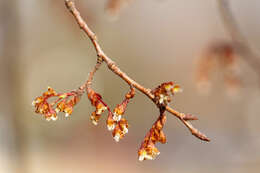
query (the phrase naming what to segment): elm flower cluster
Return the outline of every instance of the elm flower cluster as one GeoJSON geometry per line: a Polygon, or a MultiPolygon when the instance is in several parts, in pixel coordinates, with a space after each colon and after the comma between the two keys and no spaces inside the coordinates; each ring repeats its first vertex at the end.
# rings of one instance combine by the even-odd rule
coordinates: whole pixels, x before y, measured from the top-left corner
{"type": "Polygon", "coordinates": [[[42,94],[43,95],[38,97],[33,100],[32,105],[36,108],[35,112],[43,115],[44,118],[48,121],[52,120],[54,121],[58,119],[57,113],[62,112],[66,113],[65,114],[65,117],[67,117],[71,115],[73,111],[73,107],[80,101],[80,94],[77,93],[72,91],[73,92],[65,93],[58,93],[53,89],[50,87],[48,87],[48,91],[47,91],[42,94]],[[50,103],[49,104],[48,99],[52,98],[56,98],[54,97],[58,98],[56,100],[50,103]]]}
{"type": "Polygon", "coordinates": [[[162,130],[164,126],[166,121],[166,117],[165,113],[162,112],[152,127],[146,135],[144,139],[138,152],[139,160],[139,161],[148,160],[153,160],[160,154],[159,150],[155,147],[156,142],[159,142],[163,144],[166,143],[166,137],[163,131],[162,130]]]}
{"type": "Polygon", "coordinates": [[[92,105],[93,106],[97,109],[93,112],[92,113],[90,117],[91,122],[95,125],[97,125],[102,113],[106,110],[108,109],[107,105],[103,102],[102,97],[100,94],[96,93],[93,89],[89,88],[87,90],[88,97],[92,105]]]}
{"type": "Polygon", "coordinates": [[[102,99],[101,95],[97,93],[92,89],[90,87],[88,88],[87,89],[88,97],[91,103],[96,109],[91,115],[90,118],[93,124],[97,125],[102,113],[106,110],[108,110],[108,114],[106,124],[107,122],[107,127],[109,131],[112,131],[112,135],[115,141],[117,142],[125,136],[128,132],[128,126],[129,128],[128,121],[124,118],[122,118],[122,117],[126,110],[127,104],[128,104],[130,99],[134,97],[135,91],[131,86],[131,90],[125,95],[125,98],[122,103],[117,105],[114,110],[113,113],[110,109],[104,102],[102,99]]]}
{"type": "MultiPolygon", "coordinates": [[[[163,128],[166,122],[166,114],[165,116],[166,106],[171,102],[170,94],[173,95],[181,91],[180,85],[176,85],[172,82],[163,83],[150,92],[154,95],[154,101],[160,110],[160,114],[158,118],[155,122],[152,127],[146,135],[138,151],[138,156],[140,161],[147,160],[154,160],[160,153],[156,146],[155,146],[157,142],[164,144],[166,143],[166,137],[163,131],[163,128]]],[[[113,113],[107,105],[102,99],[102,96],[89,87],[86,88],[88,98],[93,106],[95,107],[95,111],[93,111],[90,117],[91,120],[94,125],[97,125],[102,113],[108,110],[108,114],[106,123],[108,130],[112,132],[113,139],[117,142],[124,138],[128,131],[129,125],[127,120],[123,117],[126,111],[127,106],[130,101],[135,95],[135,89],[131,86],[129,92],[125,96],[124,100],[114,108],[113,113]]],[[[79,90],[73,91],[66,93],[58,93],[50,87],[48,87],[48,91],[45,92],[40,96],[34,99],[32,104],[36,108],[35,112],[43,115],[46,120],[57,120],[58,118],[57,114],[60,112],[64,112],[66,117],[70,116],[73,111],[74,106],[79,102],[81,97],[84,92],[82,88],[79,88],[79,90]],[[48,101],[52,97],[53,102],[48,101]]],[[[197,117],[191,114],[180,113],[180,119],[183,121],[197,120],[197,117]]],[[[205,141],[209,141],[209,139],[202,133],[195,129],[195,130],[190,131],[199,138],[205,141]]]]}
{"type": "Polygon", "coordinates": [[[135,93],[134,87],[133,89],[131,86],[131,90],[125,95],[125,98],[122,103],[117,105],[114,110],[112,114],[109,114],[107,121],[107,126],[108,130],[112,131],[113,130],[112,134],[115,141],[117,142],[125,136],[128,131],[128,121],[122,117],[126,110],[127,105],[132,98],[134,97],[135,93]]]}
{"type": "Polygon", "coordinates": [[[121,120],[117,122],[115,127],[112,133],[113,137],[116,142],[120,142],[118,141],[123,138],[128,132],[128,123],[126,119],[122,118],[121,120]]]}
{"type": "MultiPolygon", "coordinates": [[[[176,93],[181,92],[182,90],[179,85],[175,84],[173,83],[175,82],[167,82],[163,83],[153,90],[152,91],[155,97],[154,98],[154,102],[157,104],[160,111],[160,114],[158,118],[149,131],[146,135],[144,139],[138,152],[139,159],[140,161],[147,160],[153,160],[160,154],[159,150],[155,147],[156,142],[159,142],[163,144],[166,143],[166,137],[163,131],[162,130],[166,122],[165,107],[170,103],[171,99],[170,94],[173,95],[176,93]]],[[[189,116],[183,115],[184,120],[185,119],[194,119],[197,118],[191,115],[189,116]]]]}
{"type": "Polygon", "coordinates": [[[182,92],[182,90],[179,85],[175,84],[173,83],[175,82],[165,82],[167,83],[163,83],[152,91],[152,93],[153,93],[155,97],[154,99],[157,105],[167,106],[168,104],[171,101],[170,92],[173,96],[175,93],[182,92]]]}

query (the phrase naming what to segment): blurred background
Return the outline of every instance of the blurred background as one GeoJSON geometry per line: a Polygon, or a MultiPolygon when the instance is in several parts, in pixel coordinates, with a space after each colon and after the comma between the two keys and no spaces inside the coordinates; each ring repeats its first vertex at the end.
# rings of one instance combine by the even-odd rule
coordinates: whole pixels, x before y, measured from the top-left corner
{"type": "MultiPolygon", "coordinates": [[[[129,105],[125,115],[130,125],[129,132],[123,140],[116,144],[106,127],[104,114],[98,126],[92,125],[89,119],[90,114],[94,110],[87,98],[83,97],[70,118],[65,118],[61,113],[57,122],[47,122],[39,115],[35,113],[31,103],[34,98],[42,94],[50,86],[59,92],[68,92],[80,86],[86,79],[96,60],[96,53],[90,41],[79,28],[65,7],[63,0],[46,0],[42,1],[28,0],[0,0],[0,110],[0,172],[37,173],[47,172],[51,173],[90,172],[98,173],[107,172],[128,172],[197,173],[219,172],[238,173],[246,172],[255,173],[260,172],[260,139],[259,112],[260,99],[259,76],[243,60],[239,61],[241,85],[236,93],[231,93],[223,81],[223,77],[217,70],[211,80],[211,90],[206,94],[200,92],[197,87],[196,76],[198,69],[197,63],[200,59],[201,53],[213,40],[231,40],[220,19],[215,0],[208,1],[200,0],[183,1],[163,0],[132,0],[127,7],[121,10],[116,18],[109,10],[105,10],[107,5],[107,0],[94,0],[76,1],[77,6],[89,25],[97,35],[104,50],[128,75],[146,87],[153,88],[166,81],[174,81],[181,85],[185,92],[175,96],[172,103],[172,107],[182,112],[193,113],[199,117],[199,121],[192,123],[213,140],[209,143],[205,143],[192,136],[186,127],[172,115],[168,114],[167,121],[164,131],[167,136],[167,145],[156,144],[161,153],[155,161],[138,162],[137,151],[146,133],[158,116],[158,110],[151,101],[139,92],[129,105]]],[[[239,0],[231,0],[231,7],[244,35],[255,48],[260,50],[260,25],[259,18],[260,1],[256,0],[247,1],[239,0]]],[[[127,85],[104,66],[96,73],[93,88],[102,95],[105,101],[112,107],[121,102],[128,89],[127,85]]]]}

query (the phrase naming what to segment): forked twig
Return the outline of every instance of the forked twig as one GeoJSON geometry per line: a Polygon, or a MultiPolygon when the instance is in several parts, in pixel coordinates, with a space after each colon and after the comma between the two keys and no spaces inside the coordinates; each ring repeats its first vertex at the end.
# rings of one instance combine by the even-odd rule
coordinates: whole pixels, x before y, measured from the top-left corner
{"type": "Polygon", "coordinates": [[[217,0],[219,13],[220,13],[220,16],[225,28],[231,37],[232,41],[233,41],[235,46],[234,47],[235,49],[241,56],[251,67],[258,75],[260,80],[260,57],[259,53],[254,50],[253,49],[250,45],[247,39],[245,38],[240,29],[237,22],[234,17],[232,13],[232,11],[230,7],[230,1],[228,0],[217,0]]]}
{"type": "MultiPolygon", "coordinates": [[[[144,94],[149,98],[159,107],[158,103],[156,102],[155,95],[153,94],[151,89],[147,88],[144,87],[131,78],[118,67],[115,62],[110,59],[104,52],[101,47],[94,32],[90,29],[86,22],[84,21],[76,7],[74,2],[71,0],[65,0],[65,2],[66,6],[71,13],[74,17],[79,26],[87,35],[91,41],[96,51],[98,59],[98,62],[94,69],[90,74],[86,83],[80,87],[80,91],[84,91],[85,90],[91,85],[94,74],[97,70],[102,62],[106,63],[108,68],[126,82],[130,86],[135,88],[144,94]]],[[[192,134],[193,135],[202,140],[206,141],[210,141],[211,140],[207,137],[197,129],[193,127],[189,120],[196,120],[197,118],[188,114],[181,113],[177,111],[166,105],[164,109],[179,119],[180,119],[183,124],[189,129],[192,134]]]]}

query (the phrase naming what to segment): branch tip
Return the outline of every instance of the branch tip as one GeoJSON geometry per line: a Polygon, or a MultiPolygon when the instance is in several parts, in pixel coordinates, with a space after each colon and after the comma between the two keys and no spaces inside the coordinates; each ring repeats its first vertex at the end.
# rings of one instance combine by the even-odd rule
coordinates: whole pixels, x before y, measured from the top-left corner
{"type": "Polygon", "coordinates": [[[97,37],[80,15],[79,11],[77,9],[73,0],[64,0],[65,4],[68,10],[69,10],[80,27],[90,39],[97,53],[97,61],[93,69],[89,74],[87,81],[76,90],[66,93],[58,93],[49,87],[47,91],[35,99],[32,104],[36,109],[36,113],[42,114],[46,120],[57,120],[57,113],[64,112],[66,117],[71,115],[74,106],[79,102],[82,95],[86,93],[91,103],[95,108],[95,111],[91,114],[90,118],[93,124],[97,125],[102,113],[108,110],[107,125],[108,130],[113,131],[112,134],[114,138],[117,142],[125,136],[128,132],[128,121],[124,118],[122,118],[125,112],[130,99],[133,99],[135,92],[135,88],[141,92],[154,102],[157,107],[159,108],[160,114],[158,118],[155,122],[152,127],[146,135],[144,140],[138,152],[140,162],[141,160],[153,160],[160,154],[159,150],[155,147],[155,143],[159,142],[164,144],[166,141],[166,136],[162,130],[166,122],[166,116],[165,111],[169,112],[181,121],[190,131],[193,135],[202,140],[208,142],[211,140],[197,129],[193,127],[189,121],[198,119],[195,115],[182,113],[175,110],[168,106],[171,100],[171,96],[172,96],[181,91],[180,86],[171,81],[163,83],[153,90],[146,88],[135,81],[120,69],[117,64],[104,53],[97,40],[97,37]],[[101,95],[94,91],[91,87],[94,76],[104,61],[106,63],[108,68],[128,84],[131,90],[126,94],[122,103],[118,104],[112,112],[107,104],[103,100],[101,95]],[[56,97],[54,102],[49,103],[47,99],[56,97]]]}

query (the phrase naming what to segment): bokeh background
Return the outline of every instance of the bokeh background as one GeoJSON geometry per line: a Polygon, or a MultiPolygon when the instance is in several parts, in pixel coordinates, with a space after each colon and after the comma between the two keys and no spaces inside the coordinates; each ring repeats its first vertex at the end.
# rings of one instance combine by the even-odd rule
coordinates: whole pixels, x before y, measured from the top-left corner
{"type": "MultiPolygon", "coordinates": [[[[92,125],[88,117],[94,109],[86,97],[81,100],[70,118],[65,118],[61,115],[57,122],[47,122],[39,115],[35,114],[31,102],[35,97],[40,95],[50,86],[61,93],[77,88],[85,81],[96,60],[95,50],[86,36],[79,29],[71,15],[65,8],[63,0],[46,0],[42,1],[28,0],[0,0],[0,7],[0,172],[37,173],[47,172],[52,173],[60,172],[65,173],[75,172],[79,173],[128,172],[197,173],[213,173],[217,172],[240,173],[248,172],[255,173],[260,172],[260,134],[259,117],[260,93],[257,74],[244,62],[240,62],[243,84],[236,96],[229,94],[221,76],[217,74],[213,77],[211,91],[207,94],[201,94],[196,86],[195,76],[197,68],[196,63],[200,56],[201,51],[213,40],[231,40],[224,28],[220,19],[215,0],[208,1],[200,0],[181,1],[165,0],[152,0],[132,1],[127,8],[122,10],[115,21],[105,12],[106,0],[95,0],[75,1],[82,15],[97,35],[104,50],[120,67],[124,71],[137,81],[147,87],[153,88],[165,81],[175,81],[181,85],[185,92],[175,96],[172,105],[177,110],[197,115],[200,120],[192,123],[213,140],[209,143],[202,142],[194,137],[174,116],[168,114],[167,123],[164,130],[168,141],[165,145],[157,144],[161,154],[155,161],[138,162],[137,151],[146,133],[158,116],[158,111],[151,101],[139,92],[129,105],[126,114],[130,124],[129,132],[125,138],[117,144],[106,129],[105,115],[98,126],[92,125]]],[[[260,24],[259,19],[260,1],[256,0],[247,1],[239,0],[231,0],[231,7],[244,35],[256,49],[260,49],[260,24]]],[[[94,86],[95,90],[102,94],[107,103],[112,107],[121,102],[128,88],[126,84],[102,65],[101,70],[95,75],[94,86]]]]}

